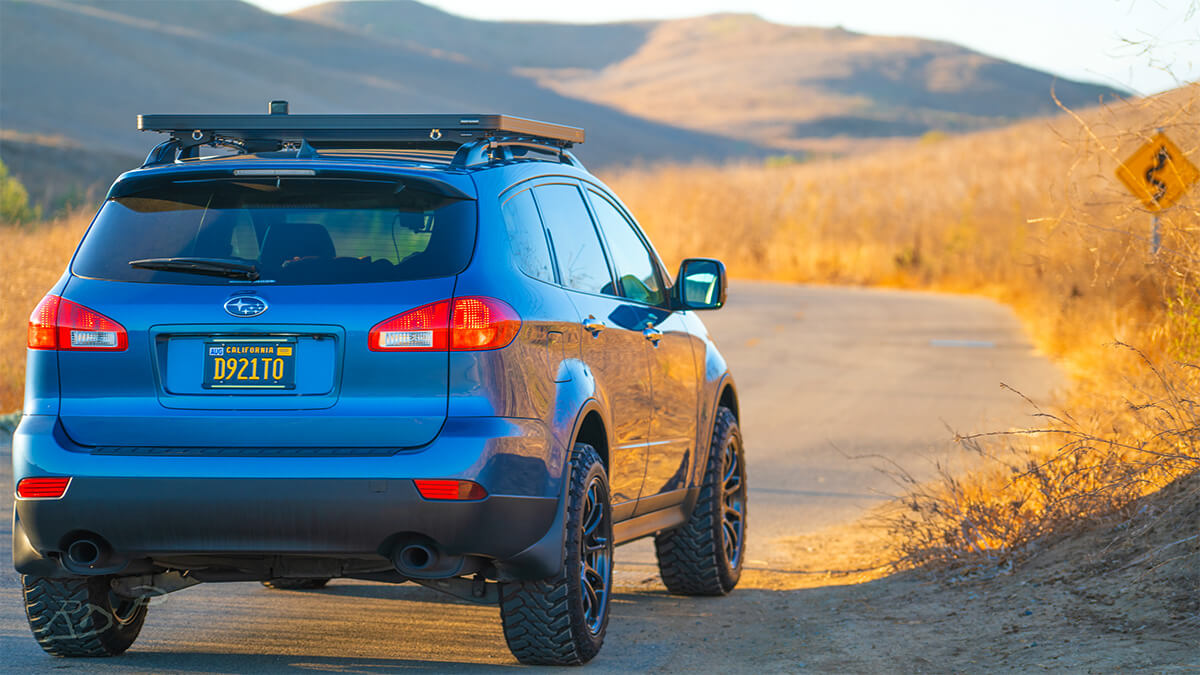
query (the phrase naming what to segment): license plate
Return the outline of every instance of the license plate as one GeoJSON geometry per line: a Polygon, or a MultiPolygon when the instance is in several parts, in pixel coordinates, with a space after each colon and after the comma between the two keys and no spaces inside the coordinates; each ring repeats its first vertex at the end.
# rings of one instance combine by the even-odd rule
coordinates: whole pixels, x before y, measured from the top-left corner
{"type": "Polygon", "coordinates": [[[282,338],[278,339],[214,339],[205,341],[203,389],[265,389],[286,390],[295,389],[296,340],[282,338]]]}

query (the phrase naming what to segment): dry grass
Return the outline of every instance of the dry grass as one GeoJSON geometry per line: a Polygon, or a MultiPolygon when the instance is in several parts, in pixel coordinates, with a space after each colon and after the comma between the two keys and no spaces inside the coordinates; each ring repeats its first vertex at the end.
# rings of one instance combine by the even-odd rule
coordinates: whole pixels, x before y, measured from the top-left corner
{"type": "Polygon", "coordinates": [[[3,272],[2,292],[3,301],[0,305],[0,414],[21,408],[23,398],[26,342],[28,318],[33,309],[62,273],[91,217],[90,213],[79,213],[64,218],[36,225],[17,226],[0,222],[0,268],[3,272]]]}
{"type": "MultiPolygon", "coordinates": [[[[1200,200],[1195,193],[1162,216],[1163,247],[1156,256],[1149,251],[1149,217],[1113,178],[1114,166],[1160,127],[1200,162],[1200,84],[1150,99],[902,149],[888,149],[871,156],[783,167],[664,167],[627,170],[605,177],[635,211],[669,263],[687,255],[714,255],[727,261],[734,276],[810,282],[884,285],[988,294],[1016,307],[1042,349],[1066,365],[1078,383],[1062,414],[1048,415],[1041,433],[963,440],[991,459],[991,469],[913,488],[909,513],[895,523],[903,535],[904,561],[913,564],[1011,561],[1047,536],[1113,513],[1197,467],[1195,392],[1200,375],[1186,363],[1200,362],[1200,238],[1200,200]]],[[[0,225],[0,264],[6,269],[0,318],[0,410],[19,408],[24,368],[23,343],[28,312],[59,275],[88,219],[82,214],[32,228],[0,225]]]]}
{"type": "Polygon", "coordinates": [[[1200,467],[1195,404],[1188,396],[1200,382],[1196,369],[1183,364],[1200,361],[1200,237],[1200,197],[1197,190],[1161,217],[1162,248],[1151,254],[1150,217],[1114,178],[1115,167],[1161,127],[1200,164],[1200,85],[1192,85],[1158,97],[872,155],[789,167],[679,167],[631,170],[606,177],[625,198],[669,262],[691,254],[725,258],[733,276],[809,282],[883,285],[987,294],[1015,307],[1041,349],[1065,365],[1076,383],[1062,413],[1047,416],[1041,433],[963,440],[989,459],[985,470],[966,476],[950,476],[935,485],[912,485],[911,511],[893,523],[902,540],[905,564],[1009,562],[1048,534],[1088,524],[1200,467]]]}

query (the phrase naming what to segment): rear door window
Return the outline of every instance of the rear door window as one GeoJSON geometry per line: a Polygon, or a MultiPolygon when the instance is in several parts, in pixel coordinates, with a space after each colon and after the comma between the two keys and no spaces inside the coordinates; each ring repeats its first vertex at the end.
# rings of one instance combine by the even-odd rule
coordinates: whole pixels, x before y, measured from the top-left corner
{"type": "Polygon", "coordinates": [[[400,281],[453,275],[463,271],[473,251],[476,227],[475,203],[422,191],[395,180],[272,178],[268,180],[227,179],[164,183],[105,203],[81,245],[71,270],[78,276],[122,281],[191,284],[226,284],[246,281],[167,270],[130,267],[133,260],[181,258],[199,258],[253,266],[261,283],[290,284],[319,284],[400,281]]]}
{"type": "Polygon", "coordinates": [[[658,305],[665,303],[666,295],[653,258],[632,222],[610,201],[599,193],[589,190],[592,206],[608,244],[608,250],[616,270],[621,293],[625,297],[649,304],[658,305]]]}
{"type": "Polygon", "coordinates": [[[565,184],[549,184],[535,187],[533,191],[544,223],[549,233],[562,284],[567,287],[591,293],[614,294],[614,285],[601,242],[579,190],[576,186],[565,184]]]}
{"type": "Polygon", "coordinates": [[[546,234],[531,191],[525,190],[511,197],[503,204],[502,209],[513,255],[519,268],[527,275],[539,280],[554,283],[555,276],[546,234]]]}

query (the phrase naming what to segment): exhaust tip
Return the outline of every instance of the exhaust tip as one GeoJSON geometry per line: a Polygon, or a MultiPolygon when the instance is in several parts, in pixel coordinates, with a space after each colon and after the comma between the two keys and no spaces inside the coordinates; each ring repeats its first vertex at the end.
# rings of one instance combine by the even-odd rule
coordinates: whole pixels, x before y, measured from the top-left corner
{"type": "Polygon", "coordinates": [[[414,533],[406,533],[398,536],[399,540],[390,549],[388,557],[397,572],[408,579],[440,579],[461,575],[466,567],[475,572],[480,566],[477,559],[462,554],[446,552],[435,540],[423,535],[414,533]]]}
{"type": "Polygon", "coordinates": [[[437,556],[436,552],[424,544],[410,544],[401,548],[397,556],[396,567],[402,571],[419,571],[430,567],[434,562],[437,556]]]}
{"type": "Polygon", "coordinates": [[[85,538],[74,541],[67,549],[66,554],[69,561],[73,564],[86,567],[90,567],[96,565],[100,560],[102,553],[101,545],[90,539],[85,538]]]}

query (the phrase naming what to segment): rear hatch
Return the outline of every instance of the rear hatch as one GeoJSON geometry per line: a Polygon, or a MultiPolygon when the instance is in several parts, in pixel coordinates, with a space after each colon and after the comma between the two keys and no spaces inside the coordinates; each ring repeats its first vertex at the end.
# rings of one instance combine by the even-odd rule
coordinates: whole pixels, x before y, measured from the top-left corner
{"type": "Polygon", "coordinates": [[[368,348],[370,329],[388,318],[453,296],[455,277],[468,264],[475,240],[476,208],[466,193],[423,177],[396,176],[278,175],[232,178],[227,170],[220,176],[188,174],[138,181],[127,189],[115,188],[79,247],[63,298],[120,325],[126,346],[120,350],[60,348],[61,419],[66,433],[79,444],[112,448],[398,448],[424,445],[436,436],[446,416],[448,353],[443,350],[383,352],[368,348]]]}

